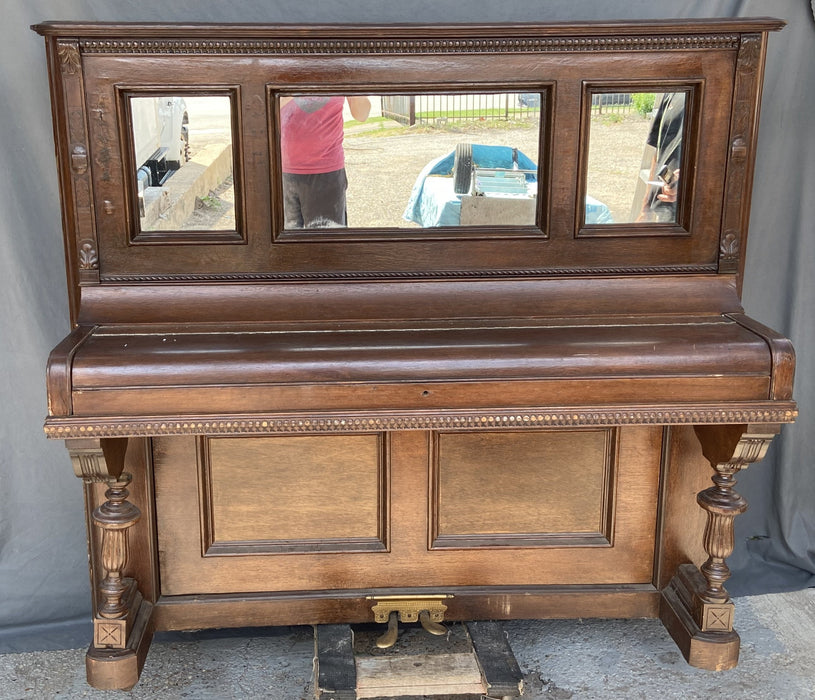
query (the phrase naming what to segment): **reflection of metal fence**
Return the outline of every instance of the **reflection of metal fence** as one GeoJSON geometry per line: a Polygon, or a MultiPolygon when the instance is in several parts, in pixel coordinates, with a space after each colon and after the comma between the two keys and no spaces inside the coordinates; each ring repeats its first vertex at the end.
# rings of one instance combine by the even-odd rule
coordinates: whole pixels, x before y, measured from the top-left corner
{"type": "Polygon", "coordinates": [[[632,93],[597,93],[592,95],[592,113],[596,114],[607,113],[627,113],[631,111],[632,107],[632,93]]]}
{"type": "Polygon", "coordinates": [[[467,120],[478,121],[538,118],[541,104],[541,95],[537,93],[493,93],[489,94],[407,95],[388,95],[381,98],[382,115],[405,125],[424,124],[444,125],[444,123],[467,120]]]}
{"type": "Polygon", "coordinates": [[[389,95],[381,97],[381,108],[382,116],[388,118],[392,119],[404,125],[412,125],[416,123],[415,112],[415,97],[404,95],[389,95]]]}

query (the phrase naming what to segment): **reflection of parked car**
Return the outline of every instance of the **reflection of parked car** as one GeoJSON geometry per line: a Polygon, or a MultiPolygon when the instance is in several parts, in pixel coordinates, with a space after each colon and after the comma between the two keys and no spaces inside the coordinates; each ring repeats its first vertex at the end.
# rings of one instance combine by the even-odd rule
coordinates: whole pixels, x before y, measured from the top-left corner
{"type": "Polygon", "coordinates": [[[541,97],[539,93],[520,93],[518,97],[519,106],[529,108],[539,108],[541,103],[541,97]]]}
{"type": "Polygon", "coordinates": [[[140,213],[144,215],[144,190],[148,187],[159,187],[188,160],[188,115],[185,101],[182,97],[163,96],[161,97],[136,97],[131,99],[132,124],[137,173],[138,192],[140,213]]]}

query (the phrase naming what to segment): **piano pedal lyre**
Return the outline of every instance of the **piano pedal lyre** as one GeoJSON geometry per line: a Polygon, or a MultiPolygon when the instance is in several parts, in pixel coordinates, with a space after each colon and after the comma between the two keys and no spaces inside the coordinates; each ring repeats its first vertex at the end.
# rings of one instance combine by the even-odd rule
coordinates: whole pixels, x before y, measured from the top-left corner
{"type": "Polygon", "coordinates": [[[446,594],[438,595],[406,596],[369,596],[368,599],[375,601],[372,610],[375,622],[389,625],[386,631],[376,642],[377,647],[384,649],[392,647],[398,639],[398,622],[409,623],[418,621],[424,630],[431,634],[441,636],[447,634],[447,628],[442,624],[447,607],[442,601],[453,596],[446,594]]]}

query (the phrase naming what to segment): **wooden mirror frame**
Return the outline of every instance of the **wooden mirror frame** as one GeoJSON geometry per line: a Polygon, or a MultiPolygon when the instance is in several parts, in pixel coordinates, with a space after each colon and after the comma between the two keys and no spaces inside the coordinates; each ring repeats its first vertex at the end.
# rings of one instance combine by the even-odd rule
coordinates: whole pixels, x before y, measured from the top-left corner
{"type": "Polygon", "coordinates": [[[67,209],[68,262],[74,318],[78,309],[79,286],[231,282],[341,281],[548,278],[618,275],[734,274],[743,267],[760,90],[766,33],[783,25],[778,20],[762,19],[589,24],[388,26],[137,25],[45,24],[36,28],[47,37],[55,89],[65,112],[56,115],[57,146],[67,153],[60,178],[67,209]],[[275,119],[269,97],[278,92],[341,91],[364,93],[440,90],[543,91],[549,96],[541,121],[542,154],[538,225],[530,227],[401,230],[283,231],[275,119]],[[130,189],[124,177],[127,155],[120,91],[152,90],[159,85],[195,92],[225,91],[235,96],[233,125],[240,226],[238,236],[134,237],[130,189]],[[623,86],[678,86],[693,89],[688,150],[692,156],[688,168],[680,226],[671,231],[647,226],[581,227],[580,205],[585,186],[587,91],[623,86]]]}

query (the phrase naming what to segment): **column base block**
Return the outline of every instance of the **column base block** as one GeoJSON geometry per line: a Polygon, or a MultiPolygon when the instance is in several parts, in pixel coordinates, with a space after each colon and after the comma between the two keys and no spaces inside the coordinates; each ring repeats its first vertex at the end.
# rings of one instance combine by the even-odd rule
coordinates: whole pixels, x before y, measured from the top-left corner
{"type": "Polygon", "coordinates": [[[662,592],[659,614],[661,620],[687,661],[691,666],[714,671],[731,669],[737,665],[739,656],[740,638],[735,630],[713,631],[703,631],[697,623],[691,610],[688,605],[688,601],[693,601],[696,591],[688,589],[694,585],[694,579],[701,576],[693,565],[683,565],[678,573],[662,592]],[[693,568],[696,576],[690,574],[687,568],[693,568]]]}
{"type": "Polygon", "coordinates": [[[143,600],[137,612],[131,633],[124,649],[99,648],[92,645],[86,655],[86,671],[88,683],[95,688],[102,690],[129,690],[137,683],[151,643],[154,631],[152,619],[153,605],[143,600]]]}

